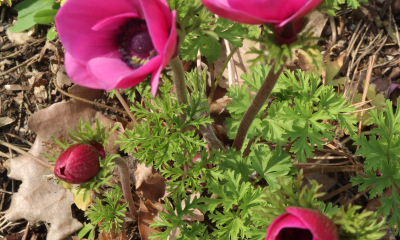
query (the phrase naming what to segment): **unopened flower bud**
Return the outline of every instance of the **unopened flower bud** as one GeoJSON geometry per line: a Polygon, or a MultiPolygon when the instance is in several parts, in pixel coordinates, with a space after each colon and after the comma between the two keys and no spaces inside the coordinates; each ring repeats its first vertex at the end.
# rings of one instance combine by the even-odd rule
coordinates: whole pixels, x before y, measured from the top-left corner
{"type": "Polygon", "coordinates": [[[99,153],[102,159],[104,159],[106,156],[105,150],[103,146],[97,142],[94,142],[89,145],[91,145],[96,148],[96,149],[99,153]]]}
{"type": "Polygon", "coordinates": [[[99,158],[102,157],[98,150],[94,146],[87,144],[77,144],[70,147],[64,152],[60,155],[56,162],[54,170],[54,174],[60,179],[69,183],[83,183],[88,181],[92,179],[101,170],[99,162],[99,158]]]}

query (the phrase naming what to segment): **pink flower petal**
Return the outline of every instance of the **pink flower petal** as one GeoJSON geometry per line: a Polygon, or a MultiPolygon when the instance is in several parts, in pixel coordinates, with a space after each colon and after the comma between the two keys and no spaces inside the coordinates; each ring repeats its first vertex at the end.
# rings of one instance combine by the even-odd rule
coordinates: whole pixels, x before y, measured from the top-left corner
{"type": "Polygon", "coordinates": [[[268,228],[267,233],[265,240],[278,240],[278,236],[280,232],[283,228],[292,228],[307,229],[307,226],[295,216],[292,215],[288,213],[279,216],[274,220],[268,228]]]}
{"type": "Polygon", "coordinates": [[[263,19],[267,22],[279,22],[283,21],[288,18],[292,15],[296,13],[299,9],[305,5],[308,0],[282,0],[278,1],[274,0],[254,0],[250,1],[236,0],[228,0],[230,7],[253,15],[263,19]]]}
{"type": "Polygon", "coordinates": [[[392,83],[391,86],[390,93],[391,93],[397,88],[399,84],[396,84],[392,83]]]}
{"type": "Polygon", "coordinates": [[[141,82],[145,79],[146,75],[156,70],[161,63],[161,56],[156,56],[144,65],[137,69],[133,69],[124,62],[119,59],[107,58],[95,58],[89,61],[88,65],[88,69],[89,73],[94,77],[105,90],[110,90],[118,88],[126,88],[134,86],[141,82]]]}
{"type": "Polygon", "coordinates": [[[312,233],[314,237],[314,240],[339,240],[337,229],[332,220],[325,216],[320,211],[309,209],[294,207],[287,207],[285,210],[290,214],[294,216],[300,220],[312,233]]]}
{"type": "Polygon", "coordinates": [[[318,6],[323,0],[308,0],[303,7],[297,9],[300,9],[291,16],[284,21],[279,24],[278,27],[282,27],[283,26],[289,22],[300,18],[305,16],[318,6]]]}
{"type": "Polygon", "coordinates": [[[65,54],[65,68],[68,75],[71,79],[72,81],[77,83],[82,86],[95,89],[102,89],[102,87],[88,72],[85,65],[82,64],[77,61],[67,52],[65,54]]]}
{"type": "Polygon", "coordinates": [[[139,15],[135,13],[123,13],[125,14],[121,14],[103,19],[96,23],[92,28],[92,30],[97,31],[116,31],[114,30],[121,31],[119,28],[120,26],[124,26],[126,22],[128,22],[130,19],[135,18],[135,19],[139,18],[139,15]]]}
{"type": "MultiPolygon", "coordinates": [[[[158,53],[164,52],[163,51],[166,43],[169,37],[169,29],[171,28],[171,13],[166,5],[162,3],[158,0],[140,0],[145,17],[148,29],[154,46],[158,53]]],[[[175,24],[175,17],[172,20],[175,24]]]]}
{"type": "Polygon", "coordinates": [[[116,43],[117,36],[108,34],[105,32],[101,32],[92,30],[93,25],[106,18],[126,13],[135,13],[139,14],[137,10],[126,0],[120,0],[112,4],[108,1],[88,0],[68,0],[58,12],[55,18],[58,32],[61,41],[64,47],[74,58],[77,61],[84,64],[92,58],[114,55],[109,53],[118,50],[116,43]]]}
{"type": "Polygon", "coordinates": [[[249,13],[242,11],[239,9],[235,9],[230,7],[228,1],[229,0],[202,0],[203,3],[206,7],[208,9],[212,12],[224,18],[234,21],[246,24],[262,24],[266,22],[265,19],[260,18],[249,13]]]}
{"type": "MultiPolygon", "coordinates": [[[[176,31],[176,27],[175,24],[173,24],[170,32],[169,37],[164,47],[163,57],[162,59],[162,63],[156,72],[153,72],[150,83],[151,85],[151,92],[154,98],[155,96],[158,88],[160,75],[162,70],[166,67],[176,51],[176,49],[178,42],[176,31]]],[[[175,22],[176,15],[176,11],[172,11],[172,17],[175,22]]]]}
{"type": "Polygon", "coordinates": [[[293,20],[298,19],[306,15],[310,12],[322,2],[322,0],[253,0],[249,1],[239,0],[202,0],[203,4],[212,12],[225,18],[238,22],[248,24],[255,24],[274,23],[279,24],[280,27],[293,20]]]}

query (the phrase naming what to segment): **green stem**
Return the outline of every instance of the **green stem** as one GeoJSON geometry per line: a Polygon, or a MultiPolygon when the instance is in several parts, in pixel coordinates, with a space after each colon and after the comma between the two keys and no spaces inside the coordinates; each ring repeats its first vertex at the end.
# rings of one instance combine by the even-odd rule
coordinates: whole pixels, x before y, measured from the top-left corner
{"type": "MultiPolygon", "coordinates": [[[[179,105],[186,104],[188,104],[187,91],[185,80],[185,73],[182,62],[181,61],[179,57],[177,56],[171,60],[169,64],[172,69],[173,74],[175,91],[177,96],[179,105]]],[[[180,117],[181,119],[181,123],[184,123],[186,119],[186,116],[183,112],[180,117]]]]}
{"type": "Polygon", "coordinates": [[[225,152],[225,149],[222,144],[215,135],[214,131],[213,130],[212,125],[208,123],[206,126],[200,125],[199,129],[202,134],[204,138],[211,148],[223,151],[225,152]]]}
{"type": "Polygon", "coordinates": [[[249,108],[246,112],[239,126],[237,134],[233,144],[231,148],[236,148],[237,151],[241,151],[241,149],[246,138],[247,133],[253,121],[260,110],[268,98],[274,87],[279,77],[283,70],[286,61],[286,57],[283,57],[283,63],[277,72],[274,71],[277,59],[275,59],[267,76],[267,77],[256,95],[249,108]]]}
{"type": "Polygon", "coordinates": [[[138,217],[138,213],[134,203],[131,191],[130,180],[130,178],[128,166],[125,160],[120,157],[117,157],[113,159],[113,161],[117,166],[119,170],[122,189],[122,191],[126,201],[128,202],[128,206],[130,211],[136,219],[138,217]]]}
{"type": "MultiPolygon", "coordinates": [[[[185,80],[184,69],[181,61],[179,57],[175,57],[175,58],[171,60],[169,64],[172,69],[173,73],[175,91],[177,95],[179,105],[184,104],[188,104],[188,98],[186,85],[185,80]]],[[[205,127],[201,125],[199,129],[205,139],[211,148],[225,150],[220,141],[218,140],[213,131],[211,124],[206,124],[208,125],[205,127]]],[[[186,116],[183,112],[180,117],[181,119],[181,123],[185,122],[186,116]]]]}

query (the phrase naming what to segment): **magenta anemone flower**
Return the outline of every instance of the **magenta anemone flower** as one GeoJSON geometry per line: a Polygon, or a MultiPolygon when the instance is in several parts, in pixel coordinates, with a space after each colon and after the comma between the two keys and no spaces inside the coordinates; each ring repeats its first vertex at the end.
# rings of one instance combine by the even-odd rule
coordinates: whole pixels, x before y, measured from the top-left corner
{"type": "Polygon", "coordinates": [[[279,45],[288,44],[297,40],[297,33],[299,33],[303,27],[304,23],[304,17],[319,5],[324,0],[202,0],[203,4],[212,12],[224,18],[237,22],[247,24],[274,24],[274,28],[276,35],[276,40],[279,45]]]}
{"type": "Polygon", "coordinates": [[[335,225],[332,220],[327,217],[320,212],[316,210],[294,207],[288,207],[285,209],[287,213],[281,215],[276,218],[271,224],[268,228],[267,233],[265,240],[335,240],[339,240],[339,236],[335,225]]]}
{"type": "Polygon", "coordinates": [[[170,11],[166,0],[118,0],[114,1],[84,0],[68,0],[60,9],[55,19],[59,37],[66,51],[65,58],[65,68],[72,81],[80,85],[91,88],[110,90],[120,88],[127,88],[137,85],[145,79],[146,75],[151,74],[151,91],[154,97],[158,87],[160,73],[174,55],[177,44],[177,38],[175,22],[176,16],[176,11],[170,11]]]}

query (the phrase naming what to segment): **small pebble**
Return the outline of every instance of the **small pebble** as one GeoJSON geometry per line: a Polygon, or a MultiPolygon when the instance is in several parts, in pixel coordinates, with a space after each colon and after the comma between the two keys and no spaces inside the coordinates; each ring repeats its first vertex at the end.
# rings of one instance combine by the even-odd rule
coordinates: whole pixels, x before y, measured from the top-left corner
{"type": "Polygon", "coordinates": [[[350,32],[351,31],[354,31],[356,29],[356,25],[355,24],[351,24],[349,27],[350,32]]]}

